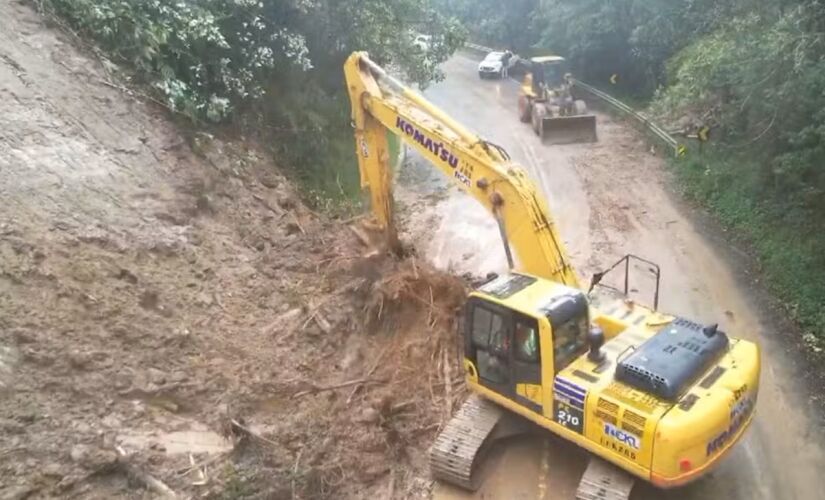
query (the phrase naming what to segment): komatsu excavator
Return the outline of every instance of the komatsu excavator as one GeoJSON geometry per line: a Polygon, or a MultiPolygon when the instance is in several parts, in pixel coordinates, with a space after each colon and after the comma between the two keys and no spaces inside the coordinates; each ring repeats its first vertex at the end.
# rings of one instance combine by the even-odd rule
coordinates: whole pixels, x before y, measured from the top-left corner
{"type": "Polygon", "coordinates": [[[627,277],[631,262],[641,259],[630,255],[619,261],[625,272],[625,290],[600,285],[604,272],[596,275],[587,289],[582,288],[565,252],[545,201],[521,167],[512,162],[504,149],[476,135],[385,72],[363,52],[356,52],[344,63],[362,185],[369,190],[372,213],[390,242],[397,242],[393,218],[392,180],[387,133],[394,133],[485,207],[497,221],[511,270],[483,284],[468,296],[462,330],[465,379],[473,394],[437,437],[429,453],[433,477],[472,490],[480,485],[479,464],[488,445],[504,432],[506,421],[518,415],[590,451],[592,459],[581,480],[577,499],[627,499],[635,476],[663,488],[677,487],[697,479],[712,469],[742,436],[752,419],[758,391],[760,364],[759,350],[756,344],[729,336],[715,326],[657,312],[659,267],[647,262],[656,275],[656,297],[652,308],[627,299],[627,277]]]}

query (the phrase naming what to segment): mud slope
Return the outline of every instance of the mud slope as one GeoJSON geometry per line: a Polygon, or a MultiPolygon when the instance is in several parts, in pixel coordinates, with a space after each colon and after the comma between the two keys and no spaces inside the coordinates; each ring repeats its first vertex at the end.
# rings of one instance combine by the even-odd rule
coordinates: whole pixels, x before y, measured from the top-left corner
{"type": "MultiPolygon", "coordinates": [[[[544,146],[528,126],[519,122],[516,115],[517,82],[511,80],[479,81],[475,71],[476,61],[460,54],[443,66],[448,78],[426,92],[432,101],[483,136],[505,147],[516,161],[525,167],[544,193],[579,273],[584,276],[606,267],[628,252],[657,261],[663,270],[661,309],[709,323],[719,323],[728,332],[760,342],[763,350],[762,385],[755,423],[744,440],[717,470],[704,480],[680,491],[661,492],[642,487],[636,489],[635,498],[825,499],[819,476],[825,465],[822,449],[822,421],[809,404],[809,394],[792,352],[788,352],[779,331],[783,324],[755,302],[748,283],[735,275],[725,258],[738,257],[723,237],[706,238],[714,231],[697,226],[669,192],[664,163],[649,152],[638,133],[602,114],[598,115],[599,141],[596,145],[544,146]]],[[[403,199],[418,205],[410,223],[429,259],[441,267],[480,274],[507,268],[494,220],[472,200],[453,190],[448,190],[420,159],[411,158],[412,167],[400,177],[406,186],[403,199]],[[420,194],[440,192],[438,200],[421,200],[420,194]]],[[[545,442],[517,441],[503,453],[497,472],[479,494],[485,498],[568,498],[582,472],[586,457],[578,450],[552,439],[545,442]]],[[[636,286],[640,300],[651,301],[651,285],[641,277],[636,286]]],[[[438,488],[436,498],[461,498],[465,495],[446,488],[438,488]]]]}
{"type": "Polygon", "coordinates": [[[361,498],[392,490],[401,497],[428,495],[422,451],[462,395],[454,343],[448,340],[453,309],[463,300],[463,284],[414,262],[397,262],[369,253],[352,230],[308,211],[265,154],[248,144],[183,136],[164,114],[114,87],[97,60],[81,54],[67,39],[46,27],[36,13],[20,2],[0,1],[0,228],[0,498],[153,498],[175,492],[181,497],[246,498],[361,498]]]}

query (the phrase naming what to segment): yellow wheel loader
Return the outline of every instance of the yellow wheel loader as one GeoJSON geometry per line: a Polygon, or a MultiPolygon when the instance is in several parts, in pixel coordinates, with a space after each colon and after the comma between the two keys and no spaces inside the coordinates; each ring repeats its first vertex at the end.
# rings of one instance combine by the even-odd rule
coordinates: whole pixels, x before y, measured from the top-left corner
{"type": "Polygon", "coordinates": [[[531,123],[534,132],[549,144],[565,144],[597,141],[596,120],[594,115],[588,113],[584,100],[575,99],[572,93],[572,86],[565,59],[556,55],[530,58],[528,71],[525,76],[520,92],[518,103],[519,118],[522,122],[531,123]]]}
{"type": "Polygon", "coordinates": [[[473,394],[437,437],[430,451],[431,473],[437,478],[471,490],[480,486],[479,465],[493,441],[519,429],[511,423],[519,416],[588,450],[593,457],[580,482],[577,499],[627,499],[635,477],[663,488],[677,487],[702,477],[721,461],[752,421],[759,386],[760,358],[758,345],[728,335],[713,325],[705,325],[680,316],[658,312],[659,268],[654,264],[629,254],[612,268],[593,277],[589,286],[583,289],[561,242],[546,202],[522,168],[511,161],[505,149],[479,137],[388,74],[361,51],[350,56],[344,67],[350,101],[362,187],[369,189],[372,213],[390,242],[396,242],[387,131],[396,134],[490,212],[498,223],[510,271],[487,282],[471,293],[464,307],[462,337],[465,380],[473,394]],[[642,265],[657,278],[652,308],[627,299],[631,268],[642,265]],[[603,285],[604,274],[624,270],[624,288],[618,289],[603,285]]]}

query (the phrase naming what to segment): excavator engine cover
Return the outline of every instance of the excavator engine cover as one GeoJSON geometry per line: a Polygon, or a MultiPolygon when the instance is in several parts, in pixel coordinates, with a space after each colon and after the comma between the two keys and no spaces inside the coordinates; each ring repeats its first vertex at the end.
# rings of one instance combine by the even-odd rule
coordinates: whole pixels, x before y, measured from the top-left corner
{"type": "Polygon", "coordinates": [[[596,123],[596,117],[593,115],[580,115],[578,116],[558,116],[554,117],[546,116],[543,119],[542,132],[542,140],[547,143],[553,145],[592,142],[597,142],[596,123]]]}
{"type": "Polygon", "coordinates": [[[728,347],[729,341],[727,335],[714,327],[705,327],[681,318],[664,327],[618,364],[615,375],[616,379],[639,390],[669,401],[675,401],[681,396],[685,389],[692,385],[712,364],[718,361],[728,347]]]}

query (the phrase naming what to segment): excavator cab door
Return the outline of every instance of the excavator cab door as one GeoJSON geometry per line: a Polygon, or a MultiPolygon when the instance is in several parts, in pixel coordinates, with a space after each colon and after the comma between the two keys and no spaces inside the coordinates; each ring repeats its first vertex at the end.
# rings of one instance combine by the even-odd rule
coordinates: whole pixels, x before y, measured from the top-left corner
{"type": "Polygon", "coordinates": [[[542,413],[541,368],[538,321],[536,319],[493,303],[474,297],[467,303],[465,326],[465,357],[473,362],[477,369],[480,384],[538,413],[542,413]]]}

